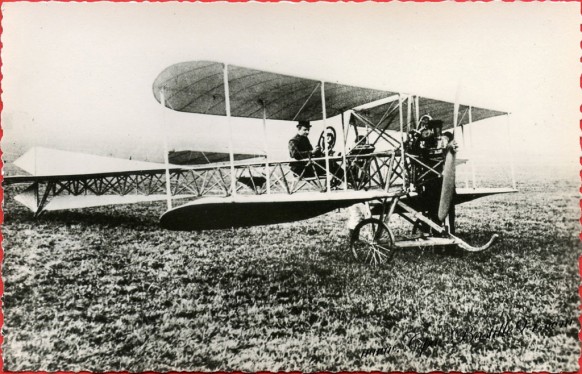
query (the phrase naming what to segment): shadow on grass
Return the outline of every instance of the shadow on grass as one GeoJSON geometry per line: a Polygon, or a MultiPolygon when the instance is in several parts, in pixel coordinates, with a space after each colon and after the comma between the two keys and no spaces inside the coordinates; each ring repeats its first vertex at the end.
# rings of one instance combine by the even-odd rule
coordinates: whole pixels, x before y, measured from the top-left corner
{"type": "Polygon", "coordinates": [[[94,208],[79,210],[61,211],[43,212],[40,216],[35,218],[31,212],[20,209],[5,215],[5,224],[28,224],[43,225],[50,224],[100,226],[114,227],[118,226],[122,227],[143,228],[159,229],[158,218],[161,213],[159,209],[154,209],[151,207],[140,207],[131,206],[120,208],[113,207],[99,208],[94,208]]]}

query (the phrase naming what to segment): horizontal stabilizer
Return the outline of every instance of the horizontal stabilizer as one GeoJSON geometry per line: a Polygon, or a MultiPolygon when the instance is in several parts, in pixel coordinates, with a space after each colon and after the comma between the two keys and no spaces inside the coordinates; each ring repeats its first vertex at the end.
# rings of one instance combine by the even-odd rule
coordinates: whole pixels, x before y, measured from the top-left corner
{"type": "MultiPolygon", "coordinates": [[[[156,163],[101,156],[53,149],[41,147],[34,147],[28,151],[14,162],[15,165],[34,176],[42,177],[92,175],[97,174],[128,173],[152,170],[165,170],[165,165],[161,163],[156,163]]],[[[178,166],[174,165],[170,165],[171,168],[181,168],[178,166]]]]}
{"type": "Polygon", "coordinates": [[[27,188],[21,193],[15,196],[14,199],[31,210],[36,213],[38,205],[38,184],[34,183],[27,188]]]}

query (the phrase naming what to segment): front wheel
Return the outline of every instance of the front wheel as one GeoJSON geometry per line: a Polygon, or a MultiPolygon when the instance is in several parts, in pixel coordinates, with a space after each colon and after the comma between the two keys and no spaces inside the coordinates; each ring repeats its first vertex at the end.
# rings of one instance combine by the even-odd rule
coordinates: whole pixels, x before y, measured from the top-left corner
{"type": "Polygon", "coordinates": [[[394,242],[394,236],[386,224],[380,220],[375,218],[367,218],[358,223],[353,232],[350,242],[350,248],[354,256],[357,260],[366,262],[375,266],[390,261],[394,254],[395,249],[394,242]]]}

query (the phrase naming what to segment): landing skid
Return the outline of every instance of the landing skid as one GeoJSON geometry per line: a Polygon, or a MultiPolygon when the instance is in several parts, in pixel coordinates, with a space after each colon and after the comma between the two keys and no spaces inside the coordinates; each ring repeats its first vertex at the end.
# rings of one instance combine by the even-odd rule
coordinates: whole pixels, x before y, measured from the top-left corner
{"type": "Polygon", "coordinates": [[[493,234],[489,241],[485,244],[482,246],[478,247],[472,246],[467,243],[461,239],[456,237],[454,237],[457,242],[456,244],[461,248],[467,251],[472,252],[478,252],[483,251],[487,249],[493,245],[497,240],[499,236],[497,234],[493,234]]]}
{"type": "Polygon", "coordinates": [[[478,252],[486,250],[494,244],[498,238],[498,234],[494,234],[488,242],[482,246],[478,247],[472,246],[467,243],[463,240],[450,234],[450,237],[429,237],[407,240],[396,241],[393,245],[397,248],[412,248],[434,246],[457,246],[462,249],[471,252],[478,252]]]}
{"type": "Polygon", "coordinates": [[[411,219],[404,214],[407,214],[414,219],[414,225],[421,221],[434,232],[438,233],[440,237],[429,236],[429,237],[420,241],[414,240],[396,241],[395,246],[400,248],[424,246],[447,245],[456,245],[462,249],[471,252],[477,252],[485,250],[492,246],[498,238],[498,234],[494,234],[487,243],[481,246],[472,246],[460,238],[451,233],[447,226],[441,226],[426,217],[421,213],[412,208],[400,201],[396,201],[396,205],[403,211],[400,215],[409,220],[411,219]],[[411,243],[417,243],[414,245],[411,243]]]}
{"type": "Polygon", "coordinates": [[[391,200],[388,214],[381,214],[379,218],[367,218],[360,222],[356,227],[350,239],[350,248],[355,258],[376,265],[390,261],[396,250],[410,248],[417,248],[439,246],[456,246],[468,252],[478,252],[486,250],[494,244],[498,238],[497,234],[493,235],[488,242],[481,246],[473,246],[451,233],[449,227],[437,224],[419,212],[405,204],[396,197],[391,200]],[[389,218],[395,211],[416,228],[420,227],[421,223],[426,227],[426,231],[422,237],[414,239],[395,240],[394,235],[388,224],[389,218]]]}

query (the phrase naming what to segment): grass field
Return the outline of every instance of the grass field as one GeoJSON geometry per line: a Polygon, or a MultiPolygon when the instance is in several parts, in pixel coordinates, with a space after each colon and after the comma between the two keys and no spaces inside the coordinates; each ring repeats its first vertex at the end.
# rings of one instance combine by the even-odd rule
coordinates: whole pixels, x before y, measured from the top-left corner
{"type": "Polygon", "coordinates": [[[93,209],[47,214],[36,221],[7,194],[5,204],[4,244],[4,361],[6,370],[65,370],[69,371],[268,370],[337,371],[341,370],[464,371],[576,371],[579,352],[577,336],[578,279],[578,192],[575,183],[532,180],[520,186],[520,193],[486,198],[458,207],[458,234],[471,243],[484,243],[493,232],[501,234],[501,242],[484,253],[445,252],[435,249],[399,251],[390,264],[376,268],[354,261],[346,250],[345,212],[336,212],[304,222],[234,230],[181,233],[162,231],[156,224],[165,204],[93,209]]]}

